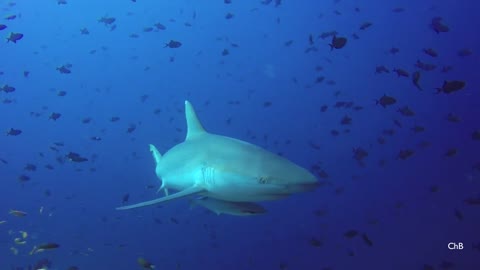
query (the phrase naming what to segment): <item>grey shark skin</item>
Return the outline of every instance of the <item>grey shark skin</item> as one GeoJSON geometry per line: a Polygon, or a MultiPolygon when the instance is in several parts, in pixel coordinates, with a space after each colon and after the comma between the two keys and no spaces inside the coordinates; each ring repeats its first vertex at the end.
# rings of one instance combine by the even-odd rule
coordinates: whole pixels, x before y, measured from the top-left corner
{"type": "Polygon", "coordinates": [[[118,207],[117,210],[123,210],[142,207],[165,202],[195,194],[220,200],[234,202],[254,202],[281,199],[295,193],[314,190],[318,185],[318,181],[315,176],[305,169],[282,157],[247,142],[232,138],[206,132],[198,119],[191,103],[185,100],[185,110],[187,125],[187,135],[185,141],[174,146],[162,156],[154,145],[149,146],[156,163],[156,175],[162,182],[160,189],[165,191],[165,196],[153,200],[126,206],[118,207]],[[169,189],[177,190],[178,192],[169,195],[169,189]]]}

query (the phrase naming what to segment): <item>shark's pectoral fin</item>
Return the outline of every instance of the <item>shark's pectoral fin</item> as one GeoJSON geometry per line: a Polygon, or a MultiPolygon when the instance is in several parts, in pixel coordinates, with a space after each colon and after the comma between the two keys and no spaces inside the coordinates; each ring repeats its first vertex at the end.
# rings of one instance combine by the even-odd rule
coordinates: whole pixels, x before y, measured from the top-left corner
{"type": "Polygon", "coordinates": [[[201,187],[197,186],[193,186],[184,190],[171,195],[156,199],[136,204],[125,206],[115,208],[118,210],[126,210],[130,209],[143,207],[165,202],[185,197],[191,195],[200,193],[204,191],[205,190],[201,187]]]}

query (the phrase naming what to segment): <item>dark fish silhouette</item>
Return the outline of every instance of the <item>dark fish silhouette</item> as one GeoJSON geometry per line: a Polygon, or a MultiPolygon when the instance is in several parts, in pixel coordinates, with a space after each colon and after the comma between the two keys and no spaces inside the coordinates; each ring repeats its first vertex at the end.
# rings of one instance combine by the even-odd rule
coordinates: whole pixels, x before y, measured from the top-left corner
{"type": "Polygon", "coordinates": [[[414,151],[409,149],[404,149],[406,150],[400,150],[400,151],[397,156],[397,159],[405,160],[411,157],[412,155],[413,157],[414,151]]]}
{"type": "Polygon", "coordinates": [[[376,100],[376,104],[380,104],[382,107],[386,108],[386,106],[392,105],[396,103],[396,99],[394,97],[388,96],[384,94],[379,100],[376,100]]]}
{"type": "Polygon", "coordinates": [[[182,46],[182,43],[178,41],[170,40],[170,42],[165,44],[164,48],[165,47],[174,48],[178,48],[182,46]]]}
{"type": "Polygon", "coordinates": [[[408,106],[404,106],[400,108],[397,111],[404,116],[410,117],[415,115],[415,112],[411,110],[408,106]]]}
{"type": "Polygon", "coordinates": [[[83,162],[88,161],[88,159],[80,156],[78,153],[73,152],[69,152],[66,156],[68,160],[72,161],[73,162],[83,162]]]}
{"type": "Polygon", "coordinates": [[[337,37],[335,34],[332,39],[332,43],[328,45],[331,47],[331,50],[335,49],[339,49],[343,48],[346,44],[347,43],[347,39],[344,37],[337,37]]]}
{"type": "Polygon", "coordinates": [[[114,23],[116,20],[117,19],[113,17],[109,17],[105,16],[101,18],[97,21],[100,23],[104,23],[105,25],[109,25],[114,23]]]}
{"type": "Polygon", "coordinates": [[[423,52],[428,55],[432,57],[437,57],[438,55],[438,54],[434,49],[430,48],[427,48],[423,49],[423,52]]]}
{"type": "Polygon", "coordinates": [[[360,29],[361,30],[365,30],[371,26],[373,24],[370,22],[365,22],[361,24],[360,29]]]}
{"type": "Polygon", "coordinates": [[[414,65],[417,67],[425,71],[431,71],[435,69],[436,69],[436,65],[422,62],[423,61],[417,60],[416,64],[414,65]]]}
{"type": "Polygon", "coordinates": [[[0,89],[0,90],[5,92],[6,93],[10,93],[15,91],[16,89],[16,88],[7,84],[3,86],[0,89]]]}
{"type": "Polygon", "coordinates": [[[71,65],[69,64],[65,65],[63,65],[59,67],[56,68],[56,70],[63,74],[70,74],[71,72],[71,65]]]}
{"type": "Polygon", "coordinates": [[[163,24],[159,23],[154,24],[154,26],[159,30],[166,30],[166,28],[163,24]]]}
{"type": "Polygon", "coordinates": [[[420,72],[416,71],[412,74],[412,81],[415,87],[419,89],[419,90],[423,90],[419,84],[420,76],[421,78],[420,72]]]}
{"type": "Polygon", "coordinates": [[[406,70],[402,69],[393,69],[393,72],[397,73],[397,76],[400,77],[409,77],[409,73],[406,70]]]}
{"type": "Polygon", "coordinates": [[[2,24],[0,24],[0,31],[5,29],[8,27],[6,25],[2,24]]]}
{"type": "Polygon", "coordinates": [[[449,28],[446,24],[443,23],[443,19],[440,17],[434,17],[431,21],[430,27],[438,34],[439,33],[445,32],[449,32],[450,29],[449,28]]]}
{"type": "Polygon", "coordinates": [[[62,114],[58,113],[53,112],[49,117],[49,119],[51,119],[55,121],[61,117],[61,115],[62,114]]]}
{"type": "Polygon", "coordinates": [[[451,80],[453,81],[444,81],[444,82],[441,88],[436,88],[438,94],[439,93],[443,93],[441,92],[448,94],[461,90],[465,87],[466,83],[463,81],[455,80],[451,80]]]}
{"type": "Polygon", "coordinates": [[[9,129],[6,134],[8,135],[6,136],[17,136],[21,134],[22,132],[22,130],[11,128],[10,127],[10,131],[9,129]]]}
{"type": "Polygon", "coordinates": [[[382,65],[378,65],[380,66],[376,66],[376,68],[375,73],[379,73],[377,74],[384,73],[388,73],[390,72],[389,69],[382,65]]]}
{"type": "Polygon", "coordinates": [[[7,37],[7,42],[8,42],[12,41],[11,42],[15,43],[23,38],[24,35],[21,33],[17,33],[11,32],[9,37],[7,37]]]}

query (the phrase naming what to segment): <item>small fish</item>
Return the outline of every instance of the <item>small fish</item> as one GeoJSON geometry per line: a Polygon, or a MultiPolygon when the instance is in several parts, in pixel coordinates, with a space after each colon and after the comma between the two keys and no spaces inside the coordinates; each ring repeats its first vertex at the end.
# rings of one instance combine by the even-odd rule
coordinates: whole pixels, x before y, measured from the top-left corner
{"type": "Polygon", "coordinates": [[[116,122],[120,120],[120,118],[115,116],[113,117],[111,117],[110,120],[112,122],[116,122]]]}
{"type": "Polygon", "coordinates": [[[347,38],[343,37],[338,37],[335,35],[334,35],[330,44],[329,45],[331,48],[331,50],[336,49],[340,49],[344,47],[345,46],[347,42],[347,38]]]}
{"type": "Polygon", "coordinates": [[[441,72],[445,73],[450,72],[453,68],[453,66],[443,66],[441,70],[441,72]]]}
{"type": "Polygon", "coordinates": [[[8,221],[2,220],[0,221],[0,225],[6,223],[8,221]]]}
{"type": "Polygon", "coordinates": [[[458,151],[456,148],[449,148],[451,149],[447,149],[446,153],[445,151],[445,156],[448,157],[452,157],[456,155],[458,151]]]}
{"type": "Polygon", "coordinates": [[[353,148],[353,158],[358,161],[361,161],[368,156],[368,152],[362,148],[360,147],[356,147],[358,148],[353,148]]]}
{"type": "Polygon", "coordinates": [[[178,41],[172,40],[170,40],[170,42],[165,44],[164,48],[165,47],[174,48],[178,48],[182,46],[182,43],[178,41]]]}
{"type": "Polygon", "coordinates": [[[71,73],[71,69],[69,68],[72,67],[67,65],[63,65],[61,66],[56,68],[57,72],[58,71],[62,74],[69,74],[71,73]]]}
{"type": "Polygon", "coordinates": [[[434,49],[430,48],[427,48],[423,49],[423,52],[428,55],[432,57],[437,57],[438,55],[438,54],[434,49]]]}
{"type": "Polygon", "coordinates": [[[420,133],[425,131],[425,128],[424,127],[419,125],[416,125],[412,127],[411,130],[415,133],[420,133]]]}
{"type": "Polygon", "coordinates": [[[471,136],[472,140],[480,141],[480,128],[479,130],[475,130],[472,134],[471,136]]]}
{"type": "Polygon", "coordinates": [[[20,238],[15,238],[14,240],[15,244],[19,245],[23,245],[26,244],[26,241],[20,238]]]}
{"type": "Polygon", "coordinates": [[[415,71],[412,75],[412,81],[415,87],[420,90],[423,90],[421,86],[419,84],[420,77],[421,75],[419,71],[415,71]]]}
{"type": "Polygon", "coordinates": [[[454,209],[454,214],[456,218],[460,221],[464,220],[463,219],[463,214],[460,210],[456,209],[454,209]]]}
{"type": "Polygon", "coordinates": [[[89,35],[90,34],[88,29],[86,28],[82,28],[81,30],[80,28],[80,33],[83,35],[89,35]]]}
{"type": "Polygon", "coordinates": [[[5,92],[6,93],[10,93],[15,91],[16,89],[16,88],[7,84],[6,84],[0,88],[0,90],[5,92]]]}
{"type": "Polygon", "coordinates": [[[8,135],[6,136],[17,136],[21,134],[22,132],[22,130],[11,128],[10,127],[10,131],[9,129],[6,134],[8,135]]]}
{"type": "Polygon", "coordinates": [[[11,32],[9,37],[7,37],[7,42],[8,42],[12,41],[11,42],[15,43],[23,38],[24,35],[21,33],[17,33],[11,32]]]}
{"type": "Polygon", "coordinates": [[[129,193],[127,193],[123,195],[122,198],[122,203],[124,204],[128,202],[129,200],[129,193]]]}
{"type": "Polygon", "coordinates": [[[437,66],[433,64],[425,63],[419,60],[418,59],[415,65],[415,67],[417,67],[425,71],[431,71],[435,69],[436,69],[437,66]]]}
{"type": "Polygon", "coordinates": [[[2,24],[0,24],[0,31],[5,29],[8,27],[6,25],[2,24]]]}
{"type": "Polygon", "coordinates": [[[10,209],[9,214],[17,217],[23,217],[27,216],[27,213],[23,211],[17,210],[11,210],[10,209]]]}
{"type": "Polygon", "coordinates": [[[471,197],[466,199],[463,201],[467,204],[472,205],[480,205],[480,197],[471,197]]]}
{"type": "Polygon", "coordinates": [[[446,118],[447,120],[448,121],[454,123],[458,123],[462,121],[462,119],[457,115],[453,113],[449,113],[446,118]]]}
{"type": "Polygon", "coordinates": [[[347,115],[346,115],[341,119],[340,124],[343,125],[350,125],[352,122],[352,118],[347,115]]]}
{"type": "Polygon", "coordinates": [[[405,160],[411,157],[412,155],[413,157],[414,151],[409,149],[404,149],[406,150],[400,150],[397,156],[397,159],[405,160]]]}
{"type": "Polygon", "coordinates": [[[159,30],[166,30],[166,28],[163,24],[159,23],[154,24],[154,26],[159,30]]]}
{"type": "Polygon", "coordinates": [[[409,117],[415,116],[415,112],[411,110],[408,106],[404,106],[400,108],[397,111],[404,116],[409,117]]]}
{"type": "Polygon", "coordinates": [[[102,140],[101,137],[97,136],[94,136],[90,137],[91,140],[96,141],[101,141],[102,140]]]}
{"type": "Polygon", "coordinates": [[[30,177],[26,175],[23,174],[21,175],[17,178],[19,182],[23,183],[29,181],[30,179],[30,177]]]}
{"type": "Polygon", "coordinates": [[[388,73],[390,72],[389,69],[382,65],[378,66],[377,65],[375,73],[379,73],[377,74],[384,73],[388,73]]]}
{"type": "Polygon", "coordinates": [[[59,244],[51,242],[52,243],[47,243],[36,246],[34,246],[34,247],[30,253],[30,255],[34,254],[48,250],[53,250],[59,248],[60,246],[59,244]]]}
{"type": "Polygon", "coordinates": [[[359,232],[356,230],[350,230],[344,233],[344,237],[349,238],[347,239],[351,239],[358,235],[359,232]]]}
{"type": "Polygon", "coordinates": [[[87,124],[91,122],[92,120],[92,118],[90,117],[85,117],[87,118],[83,118],[82,121],[83,124],[87,124]]]}
{"type": "Polygon", "coordinates": [[[373,243],[369,238],[366,233],[363,233],[362,236],[362,238],[367,245],[371,247],[372,245],[373,247],[373,243]]]}
{"type": "Polygon", "coordinates": [[[136,125],[135,124],[131,124],[129,128],[127,129],[127,133],[131,133],[135,131],[136,129],[136,125]]]}
{"type": "Polygon", "coordinates": [[[386,106],[392,105],[396,103],[396,99],[394,97],[388,96],[384,94],[379,100],[376,100],[376,104],[378,105],[379,103],[382,107],[386,108],[386,106]]]}
{"type": "Polygon", "coordinates": [[[73,152],[69,152],[66,156],[67,159],[73,162],[84,162],[89,160],[86,158],[81,157],[78,153],[73,152]]]}
{"type": "Polygon", "coordinates": [[[314,237],[312,237],[311,239],[310,237],[309,244],[314,247],[319,247],[323,246],[323,242],[320,240],[314,237]]]}
{"type": "Polygon", "coordinates": [[[399,48],[393,47],[389,50],[389,54],[390,53],[394,55],[396,54],[401,50],[399,48]]]}
{"type": "Polygon", "coordinates": [[[444,81],[444,82],[441,88],[436,88],[438,94],[439,93],[444,93],[449,94],[461,90],[465,87],[466,83],[463,81],[455,80],[451,80],[453,81],[444,81]]]}
{"type": "Polygon", "coordinates": [[[360,29],[361,30],[365,30],[371,26],[372,26],[372,23],[370,22],[365,22],[361,24],[360,29]]]}
{"type": "Polygon", "coordinates": [[[443,23],[443,19],[440,17],[434,17],[431,21],[430,27],[438,34],[441,33],[449,32],[450,29],[449,28],[446,24],[443,23]]]}
{"type": "Polygon", "coordinates": [[[458,56],[462,57],[466,57],[472,55],[473,52],[471,52],[473,51],[467,48],[463,48],[465,49],[460,49],[457,53],[458,56]]]}
{"type": "Polygon", "coordinates": [[[393,69],[393,72],[397,73],[397,76],[400,77],[409,77],[409,73],[406,70],[402,69],[393,69]]]}
{"type": "Polygon", "coordinates": [[[53,112],[49,117],[49,119],[51,119],[55,121],[61,117],[62,115],[59,113],[57,113],[53,112]]]}
{"type": "Polygon", "coordinates": [[[100,23],[104,23],[107,26],[113,24],[116,20],[117,19],[113,17],[109,17],[105,16],[101,18],[97,21],[100,23]]]}

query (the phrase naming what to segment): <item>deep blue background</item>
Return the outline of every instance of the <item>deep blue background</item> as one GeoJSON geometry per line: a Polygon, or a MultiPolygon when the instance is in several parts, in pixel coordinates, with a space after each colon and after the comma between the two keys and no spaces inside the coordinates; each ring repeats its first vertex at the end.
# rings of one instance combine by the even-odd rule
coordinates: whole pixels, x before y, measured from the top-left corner
{"type": "Polygon", "coordinates": [[[0,136],[0,155],[8,164],[0,163],[0,220],[8,221],[0,226],[0,269],[32,264],[43,257],[53,261],[54,270],[76,265],[81,269],[139,269],[136,259],[142,256],[162,269],[323,269],[423,269],[425,264],[444,270],[449,261],[458,269],[480,269],[480,250],[471,247],[480,241],[480,206],[466,204],[463,200],[480,196],[480,172],[471,167],[480,161],[480,142],[471,139],[471,133],[480,128],[478,1],[367,1],[282,1],[281,6],[263,5],[258,1],[185,1],[69,0],[65,6],[50,1],[17,1],[13,7],[1,1],[0,23],[8,26],[0,35],[6,38],[10,32],[23,32],[24,38],[16,43],[0,42],[0,86],[7,84],[16,87],[15,93],[0,92],[0,99],[14,99],[13,104],[0,104],[0,130],[22,129],[21,136],[0,136]],[[202,122],[208,131],[245,140],[285,156],[308,169],[318,162],[329,176],[316,192],[292,196],[288,199],[264,204],[269,210],[268,215],[246,218],[214,215],[198,208],[190,210],[187,199],[165,205],[123,212],[115,211],[125,193],[130,193],[130,203],[155,198],[158,184],[147,144],[152,143],[163,153],[185,138],[184,99],[193,103],[202,122]],[[436,70],[422,73],[420,83],[425,90],[420,93],[409,79],[390,74],[374,74],[377,65],[414,71],[417,59],[438,65],[436,70]],[[343,49],[331,51],[328,45],[330,39],[317,38],[321,33],[334,30],[349,40],[343,49]],[[467,84],[464,90],[448,95],[434,93],[444,80],[464,80],[467,84]],[[33,246],[45,242],[57,242],[62,246],[56,250],[28,256],[33,246]],[[450,32],[437,34],[429,26],[431,19],[439,15],[450,28],[450,32]],[[90,159],[87,163],[57,162],[72,150],[90,159]],[[370,247],[359,236],[348,240],[343,234],[351,228],[367,234],[374,244],[370,247]],[[353,157],[352,148],[363,147],[369,153],[362,168],[353,157]],[[385,109],[374,102],[384,94],[394,96],[398,103],[385,109]],[[336,101],[352,101],[365,109],[359,111],[333,107],[336,101]],[[106,15],[115,17],[117,28],[113,31],[96,20],[106,15]],[[396,110],[406,104],[417,113],[412,119],[401,116],[396,110]],[[414,149],[415,155],[406,161],[395,158],[401,149],[414,149]],[[21,230],[28,232],[27,244],[20,246],[13,242],[21,230]],[[143,28],[160,22],[168,28],[163,31],[143,32],[143,28]],[[466,249],[454,251],[446,249],[449,242],[463,242],[466,249]],[[71,74],[60,74],[55,68],[68,63],[73,65],[71,74]],[[28,212],[28,217],[20,218],[7,214],[11,208],[28,212]],[[305,53],[310,33],[314,36],[315,52],[305,53]],[[456,124],[445,120],[448,113],[458,114],[463,120],[456,124]],[[440,54],[433,59],[421,51],[430,46],[440,54]],[[163,48],[172,39],[183,43],[179,49],[163,48]],[[444,155],[448,148],[458,148],[458,154],[450,159],[444,155]],[[339,125],[345,114],[353,118],[351,126],[339,125]],[[427,130],[417,135],[409,128],[422,124],[427,130]],[[471,56],[461,57],[456,53],[465,47],[473,52],[471,56]],[[36,172],[23,171],[27,163],[37,164],[36,172]],[[56,142],[65,143],[58,153],[49,149],[56,142]],[[358,27],[366,20],[374,24],[363,32],[358,27]],[[54,111],[63,115],[56,122],[47,118],[54,111]],[[32,179],[22,184],[16,179],[24,173],[32,179]],[[448,65],[454,66],[452,71],[443,74],[439,69],[448,65]],[[312,237],[322,242],[321,248],[310,245],[312,237]],[[396,130],[393,136],[382,136],[383,129],[396,130]],[[137,128],[131,135],[125,131],[133,123],[137,128]],[[388,52],[393,46],[401,49],[395,56],[388,52]],[[330,134],[332,128],[341,131],[337,138],[330,134]],[[463,214],[462,221],[455,217],[455,208],[463,214]],[[86,116],[94,119],[88,125],[81,122],[86,116]],[[325,82],[314,84],[318,76],[325,76],[325,82]],[[88,28],[90,35],[79,34],[82,27],[88,28]],[[56,95],[60,89],[68,92],[64,98],[56,95]],[[386,137],[384,146],[377,142],[378,136],[386,137]],[[13,246],[20,251],[15,257],[9,249],[13,246]],[[402,129],[393,124],[394,118],[402,122],[402,129]],[[17,14],[16,20],[4,20],[10,14],[17,14]],[[229,11],[235,15],[230,21],[224,18],[229,11]],[[100,142],[90,140],[91,135],[102,137],[100,142]],[[391,11],[396,7],[405,8],[400,14],[391,11]],[[108,120],[114,115],[121,120],[113,123],[108,120]],[[327,112],[319,112],[324,104],[329,106],[327,112]],[[438,186],[439,192],[430,192],[431,186],[438,186]],[[428,142],[430,147],[420,148],[421,142],[428,142]],[[27,79],[22,75],[25,70],[31,71],[27,79]],[[141,103],[141,95],[149,95],[145,102],[141,103]],[[240,101],[239,105],[230,105],[228,101],[240,101]],[[231,53],[222,57],[224,48],[231,53]],[[293,39],[289,48],[283,44],[293,39]],[[49,163],[55,170],[44,168],[49,163]]]}

